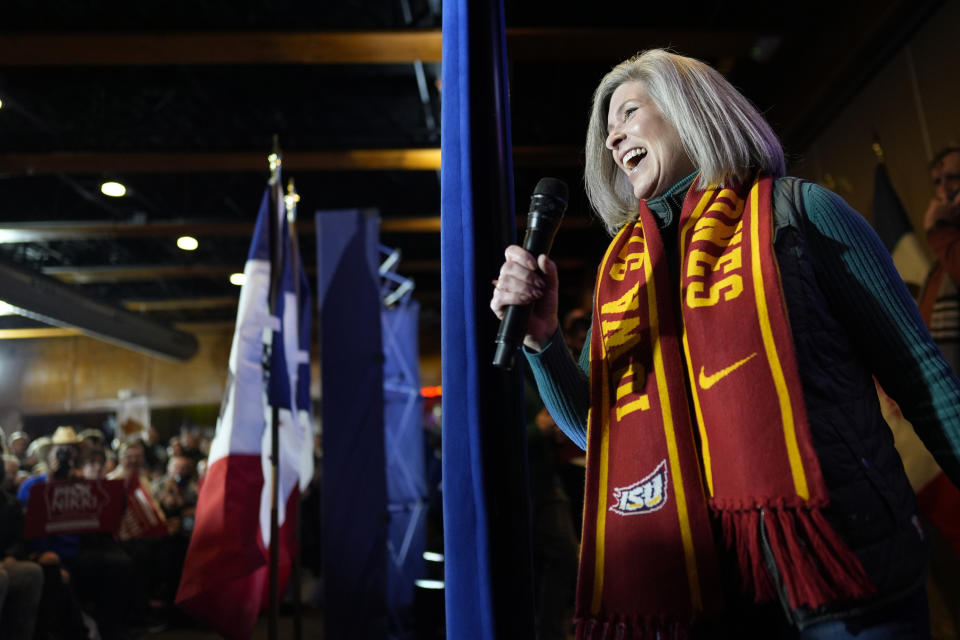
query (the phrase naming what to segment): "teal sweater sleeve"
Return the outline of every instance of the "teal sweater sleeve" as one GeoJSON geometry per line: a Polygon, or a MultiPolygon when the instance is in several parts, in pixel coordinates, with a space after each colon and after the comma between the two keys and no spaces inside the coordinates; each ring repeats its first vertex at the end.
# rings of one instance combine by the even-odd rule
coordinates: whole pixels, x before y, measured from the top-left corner
{"type": "Polygon", "coordinates": [[[885,391],[894,399],[949,478],[957,485],[960,479],[960,382],[927,331],[918,309],[894,267],[888,251],[868,223],[839,196],[815,184],[807,183],[802,186],[803,203],[806,215],[803,232],[812,255],[817,281],[830,307],[856,346],[858,351],[885,391]]]}
{"type": "Polygon", "coordinates": [[[525,354],[545,406],[556,423],[572,441],[582,449],[586,449],[586,438],[587,416],[590,404],[589,381],[588,382],[590,333],[588,332],[579,365],[566,347],[559,327],[541,351],[535,352],[524,347],[525,354]]]}

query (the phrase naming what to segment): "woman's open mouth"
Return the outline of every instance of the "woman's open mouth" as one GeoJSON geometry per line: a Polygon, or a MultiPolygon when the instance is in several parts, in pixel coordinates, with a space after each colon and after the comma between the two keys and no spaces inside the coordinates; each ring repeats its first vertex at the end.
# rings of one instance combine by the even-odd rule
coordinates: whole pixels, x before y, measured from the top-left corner
{"type": "Polygon", "coordinates": [[[632,149],[625,154],[622,160],[622,163],[624,167],[631,171],[636,168],[645,156],[647,152],[645,148],[640,147],[632,149]]]}

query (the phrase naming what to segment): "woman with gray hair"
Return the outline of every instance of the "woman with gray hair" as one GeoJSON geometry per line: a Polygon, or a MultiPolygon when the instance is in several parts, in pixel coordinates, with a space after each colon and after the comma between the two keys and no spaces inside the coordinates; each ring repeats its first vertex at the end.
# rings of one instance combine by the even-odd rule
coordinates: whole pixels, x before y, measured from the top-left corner
{"type": "Polygon", "coordinates": [[[814,184],[785,176],[784,155],[775,134],[753,105],[707,64],[662,50],[650,50],[620,64],[604,77],[595,93],[587,136],[585,185],[588,197],[613,238],[597,272],[591,334],[578,364],[564,347],[557,317],[557,266],[547,257],[508,246],[490,306],[499,317],[507,305],[531,304],[524,351],[548,410],[568,436],[587,451],[587,478],[577,606],[577,639],[650,637],[919,638],[930,636],[925,583],[926,544],[912,491],[879,408],[874,379],[894,398],[953,482],[960,482],[960,383],[932,342],[882,243],[862,218],[838,196],[814,184]]]}

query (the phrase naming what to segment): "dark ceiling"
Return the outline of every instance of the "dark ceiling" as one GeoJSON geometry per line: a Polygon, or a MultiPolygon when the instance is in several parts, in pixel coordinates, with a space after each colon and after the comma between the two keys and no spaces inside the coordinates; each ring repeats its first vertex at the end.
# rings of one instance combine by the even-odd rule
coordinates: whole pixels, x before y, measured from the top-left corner
{"type": "MultiPolygon", "coordinates": [[[[3,4],[0,39],[0,258],[52,276],[89,295],[169,323],[233,321],[238,291],[226,277],[241,269],[267,174],[266,157],[276,134],[283,150],[285,176],[296,179],[305,262],[314,264],[311,213],[322,208],[375,207],[381,212],[383,243],[402,250],[400,272],[414,279],[423,310],[422,327],[435,328],[439,320],[439,130],[441,92],[439,54],[440,0],[341,0],[337,2],[249,1],[136,2],[11,0],[3,4]],[[102,196],[98,186],[106,178],[121,180],[130,190],[124,199],[102,196]],[[195,252],[180,251],[173,242],[182,233],[196,236],[201,244],[195,252]]],[[[545,174],[565,178],[573,188],[569,212],[554,249],[565,275],[564,304],[570,305],[590,275],[607,239],[591,217],[582,192],[582,141],[591,92],[606,69],[639,49],[664,45],[713,63],[767,114],[791,155],[799,154],[831,117],[941,3],[929,1],[771,3],[751,1],[652,6],[602,2],[576,3],[506,0],[517,209],[522,213],[533,185],[545,174]]],[[[36,326],[36,320],[0,316],[0,328],[36,326]]]]}

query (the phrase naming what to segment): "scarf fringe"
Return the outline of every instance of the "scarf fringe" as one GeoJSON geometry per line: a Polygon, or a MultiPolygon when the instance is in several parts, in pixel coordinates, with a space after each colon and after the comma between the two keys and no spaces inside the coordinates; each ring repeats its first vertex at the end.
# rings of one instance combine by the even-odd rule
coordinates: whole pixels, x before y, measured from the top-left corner
{"type": "MultiPolygon", "coordinates": [[[[785,588],[791,609],[807,608],[814,609],[829,603],[863,598],[873,593],[874,589],[859,560],[826,520],[818,506],[764,506],[763,524],[779,577],[785,588]]],[[[753,593],[756,602],[771,600],[776,596],[775,586],[763,554],[760,508],[725,509],[719,511],[724,541],[727,547],[736,551],[743,588],[748,593],[753,593]]]]}
{"type": "Polygon", "coordinates": [[[625,616],[619,615],[610,620],[605,620],[597,618],[578,618],[574,620],[576,629],[575,640],[689,640],[689,625],[676,621],[653,617],[625,616]]]}
{"type": "Polygon", "coordinates": [[[760,531],[760,518],[758,510],[746,509],[738,511],[719,510],[724,543],[727,548],[735,549],[743,592],[755,594],[755,602],[764,602],[776,598],[775,587],[763,559],[760,531]]]}

